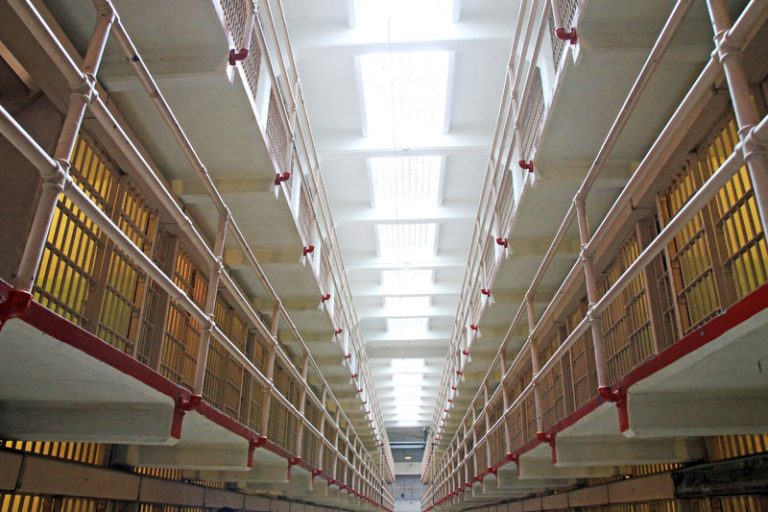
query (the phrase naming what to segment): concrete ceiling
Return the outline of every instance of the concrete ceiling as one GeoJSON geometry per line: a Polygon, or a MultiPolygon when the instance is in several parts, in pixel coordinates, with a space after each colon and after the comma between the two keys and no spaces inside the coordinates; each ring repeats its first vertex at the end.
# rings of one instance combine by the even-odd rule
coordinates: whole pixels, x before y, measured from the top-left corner
{"type": "Polygon", "coordinates": [[[292,0],[284,3],[287,21],[332,210],[382,408],[388,429],[427,426],[433,410],[457,306],[504,78],[514,23],[514,3],[493,0],[451,1],[430,0],[418,5],[400,0],[292,0]],[[407,127],[395,125],[392,138],[374,136],[377,127],[368,122],[361,61],[365,55],[449,51],[443,130],[426,131],[408,139],[400,136],[407,127]],[[431,156],[442,157],[437,204],[411,211],[374,203],[371,158],[431,156]],[[377,225],[423,223],[438,225],[434,252],[427,258],[382,257],[377,225]],[[433,269],[430,283],[406,291],[389,289],[382,280],[382,271],[409,268],[433,269]],[[394,332],[387,327],[388,319],[402,317],[428,318],[426,332],[394,332]],[[401,310],[385,306],[385,296],[428,296],[428,305],[401,310]],[[399,369],[391,364],[394,359],[411,359],[411,369],[399,369]],[[447,2],[450,15],[441,21],[435,11],[447,2]],[[371,21],[359,7],[382,11],[371,21]],[[422,383],[406,390],[409,397],[403,400],[403,386],[412,382],[422,383]],[[401,26],[406,15],[411,26],[401,26]]]}

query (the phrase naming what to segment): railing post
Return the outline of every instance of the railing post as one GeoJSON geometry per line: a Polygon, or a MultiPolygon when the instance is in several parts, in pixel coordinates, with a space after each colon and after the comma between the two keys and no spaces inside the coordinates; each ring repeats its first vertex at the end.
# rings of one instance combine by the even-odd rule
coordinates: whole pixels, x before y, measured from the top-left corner
{"type": "Polygon", "coordinates": [[[220,214],[214,249],[214,255],[216,260],[212,262],[204,309],[205,314],[209,316],[209,323],[201,328],[193,390],[193,394],[203,395],[207,365],[207,361],[211,340],[211,333],[215,325],[214,316],[218,287],[223,267],[223,252],[230,215],[226,210],[220,214]]]}
{"type": "Polygon", "coordinates": [[[338,481],[339,480],[338,469],[339,454],[340,452],[339,446],[340,432],[341,432],[339,423],[340,419],[340,408],[337,408],[336,412],[335,423],[335,438],[333,443],[337,451],[334,454],[333,466],[331,472],[332,478],[338,481]]]}
{"type": "Polygon", "coordinates": [[[489,469],[492,465],[491,454],[490,429],[491,425],[490,420],[490,408],[488,390],[487,383],[483,385],[484,406],[485,420],[485,432],[486,444],[485,448],[486,454],[486,465],[489,469]]]}
{"type": "Polygon", "coordinates": [[[513,453],[511,431],[506,417],[509,404],[509,394],[505,382],[505,377],[508,369],[506,358],[502,349],[500,360],[500,365],[501,377],[499,385],[502,389],[502,401],[503,409],[500,417],[503,419],[505,443],[506,449],[505,456],[509,456],[513,453]]]}
{"type": "MultiPolygon", "coordinates": [[[[646,304],[649,312],[649,317],[653,342],[654,353],[658,354],[666,345],[669,340],[664,340],[664,321],[662,308],[660,300],[663,292],[658,285],[659,276],[657,270],[652,264],[643,269],[643,278],[645,285],[646,304]]],[[[652,236],[648,223],[648,219],[642,219],[635,224],[635,234],[639,250],[643,251],[652,240],[652,236]]]]}
{"type": "Polygon", "coordinates": [[[21,291],[32,292],[36,273],[42,257],[59,195],[62,191],[68,176],[71,163],[71,157],[87,106],[96,95],[96,75],[100,66],[107,41],[114,19],[114,12],[100,12],[98,19],[83,61],[82,81],[73,88],[69,103],[53,155],[54,160],[59,164],[44,180],[27,239],[18,268],[15,275],[14,286],[21,291]]]}
{"type": "Polygon", "coordinates": [[[764,147],[747,135],[760,120],[758,112],[751,98],[750,87],[743,63],[743,55],[741,49],[729,43],[727,35],[732,26],[732,22],[725,0],[707,0],[707,5],[713,28],[716,50],[724,71],[738,128],[739,138],[744,145],[743,149],[745,162],[747,163],[754,192],[754,196],[763,230],[767,227],[768,209],[768,161],[764,147]]]}
{"type": "Polygon", "coordinates": [[[299,395],[299,405],[298,409],[301,416],[299,419],[298,428],[296,441],[295,452],[296,457],[301,457],[304,433],[305,429],[304,422],[304,416],[306,404],[306,397],[308,384],[307,379],[309,364],[309,354],[305,354],[304,360],[302,363],[301,373],[302,377],[301,385],[302,385],[299,395]]]}
{"type": "Polygon", "coordinates": [[[580,258],[583,268],[588,302],[587,317],[591,330],[598,385],[598,391],[609,388],[607,365],[607,359],[604,341],[599,317],[593,311],[594,305],[600,299],[591,256],[586,255],[585,248],[590,239],[590,235],[585,203],[586,198],[579,193],[574,200],[576,210],[581,246],[580,258]]]}
{"type": "Polygon", "coordinates": [[[324,443],[322,442],[325,438],[325,430],[327,410],[326,411],[327,388],[323,386],[321,397],[321,402],[322,406],[321,413],[321,418],[319,430],[321,435],[318,445],[317,464],[318,468],[323,468],[324,459],[325,447],[324,443]]]}
{"type": "Polygon", "coordinates": [[[533,334],[537,323],[533,295],[527,294],[525,298],[529,333],[528,343],[530,352],[532,373],[532,383],[534,398],[534,406],[536,418],[535,417],[537,435],[543,431],[543,421],[541,392],[537,384],[537,379],[541,366],[535,340],[533,334]]]}

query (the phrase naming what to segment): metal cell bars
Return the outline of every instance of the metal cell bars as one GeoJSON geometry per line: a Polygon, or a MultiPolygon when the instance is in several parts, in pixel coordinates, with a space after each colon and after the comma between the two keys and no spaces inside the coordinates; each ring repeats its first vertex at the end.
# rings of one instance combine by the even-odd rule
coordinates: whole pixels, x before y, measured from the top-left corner
{"type": "MultiPolygon", "coordinates": [[[[659,255],[683,228],[689,223],[695,220],[701,209],[706,207],[707,203],[727,188],[734,175],[738,176],[742,162],[742,154],[737,146],[737,152],[730,155],[724,155],[717,172],[712,173],[710,179],[700,187],[687,203],[678,210],[677,215],[668,222],[655,239],[644,245],[644,249],[626,270],[595,304],[595,315],[603,314],[608,308],[644,270],[653,267],[653,263],[659,259],[659,255]]],[[[768,133],[768,121],[764,118],[749,134],[762,141],[766,140],[768,133]]],[[[643,174],[638,172],[631,179],[627,189],[633,191],[643,174]]],[[[694,85],[694,89],[706,87],[710,80],[700,78],[694,85]]],[[[578,343],[570,333],[566,342],[569,347],[575,347],[578,343]]],[[[743,34],[749,24],[740,19],[737,24],[743,34]]],[[[573,329],[582,332],[585,320],[581,320],[573,329]]],[[[702,73],[702,77],[709,76],[711,69],[708,65],[702,73]]],[[[684,106],[682,104],[672,119],[676,118],[684,106]]],[[[621,202],[621,197],[617,204],[627,205],[629,203],[621,202]]],[[[686,98],[696,97],[692,92],[686,98]]],[[[605,233],[604,226],[601,226],[601,233],[605,233]]],[[[659,139],[664,140],[664,131],[659,139]]],[[[615,225],[605,229],[616,229],[615,225]]],[[[543,366],[548,368],[549,362],[543,366]]],[[[658,168],[653,171],[658,174],[658,168]]],[[[745,190],[751,187],[741,187],[745,190]]],[[[610,216],[608,220],[615,220],[610,216]]],[[[655,145],[651,152],[656,150],[655,145]]],[[[594,237],[590,244],[594,243],[594,237]]]]}
{"type": "Polygon", "coordinates": [[[541,72],[539,68],[535,67],[533,71],[533,77],[529,93],[524,99],[521,117],[522,121],[521,138],[519,144],[520,158],[524,160],[532,160],[534,147],[544,122],[545,104],[541,72]]]}
{"type": "MultiPolygon", "coordinates": [[[[106,242],[106,238],[96,226],[64,195],[60,194],[58,199],[34,286],[34,297],[36,301],[78,325],[85,326],[98,319],[87,317],[86,306],[95,279],[97,255],[106,242]]],[[[81,138],[77,142],[71,159],[72,163],[70,172],[74,182],[84,190],[99,207],[106,209],[114,196],[118,180],[115,174],[103,161],[88,142],[81,138]]]]}
{"type": "Polygon", "coordinates": [[[559,26],[556,22],[554,12],[555,11],[551,11],[548,19],[550,30],[550,39],[552,51],[552,56],[555,70],[559,69],[560,63],[566,46],[566,42],[556,36],[556,30],[561,27],[568,31],[572,26],[578,8],[579,0],[554,0],[557,4],[558,12],[561,19],[559,26]]]}
{"type": "MultiPolygon", "coordinates": [[[[710,204],[709,211],[713,218],[714,231],[725,276],[733,282],[735,298],[741,298],[765,282],[768,274],[768,251],[754,196],[754,190],[746,166],[742,166],[739,170],[715,198],[715,204],[710,204]]],[[[736,124],[732,115],[728,115],[723,127],[716,135],[698,162],[703,172],[708,175],[718,168],[733,151],[738,139],[736,124]]]]}
{"type": "MultiPolygon", "coordinates": [[[[168,277],[113,221],[88,195],[76,186],[65,187],[65,195],[79,208],[123,250],[159,283],[165,292],[172,296],[173,300],[178,301],[197,322],[207,323],[208,319],[193,299],[191,292],[182,290],[176,282],[168,277]]],[[[57,170],[55,163],[29,136],[6,111],[2,109],[2,131],[16,146],[38,169],[43,175],[51,169],[57,170]]],[[[24,3],[13,4],[23,15],[23,19],[30,23],[31,30],[40,36],[40,42],[59,63],[61,71],[77,74],[78,70],[67,69],[66,58],[62,64],[60,55],[56,53],[59,47],[52,38],[51,33],[38,25],[40,18],[28,12],[31,7],[24,3]]],[[[120,137],[125,137],[118,124],[109,114],[105,116],[111,120],[106,124],[118,132],[115,137],[134,165],[138,165],[140,170],[148,165],[135,155],[135,148],[130,141],[120,137]]],[[[200,240],[193,224],[176,209],[178,205],[172,201],[167,201],[163,204],[171,209],[167,212],[181,225],[182,232],[194,241],[200,240]]],[[[243,355],[220,330],[217,326],[212,326],[215,338],[223,343],[227,342],[227,349],[242,361],[246,360],[243,355]]],[[[153,181],[154,174],[150,171],[146,176],[139,173],[134,174],[140,178],[147,180],[146,184],[163,198],[169,197],[167,192],[157,181],[153,181]]],[[[91,107],[102,122],[107,111],[101,100],[96,100],[91,107]]],[[[252,369],[253,375],[260,378],[260,383],[264,385],[264,378],[262,374],[252,369]]],[[[275,394],[279,401],[289,403],[282,395],[275,394]]],[[[51,203],[52,215],[55,208],[55,203],[51,203]]],[[[39,258],[34,258],[34,262],[39,262],[39,258]]],[[[162,98],[158,93],[155,98],[162,98]]],[[[196,283],[193,288],[199,289],[196,283]]],[[[203,257],[207,253],[203,250],[203,257]]]]}
{"type": "MultiPolygon", "coordinates": [[[[106,241],[100,265],[103,269],[98,273],[106,275],[106,285],[95,288],[93,299],[98,301],[101,295],[101,306],[97,335],[112,345],[128,353],[135,353],[141,336],[145,331],[143,309],[149,290],[149,283],[142,269],[110,242],[106,241]]],[[[153,251],[153,243],[157,233],[157,212],[149,206],[137,192],[128,178],[121,178],[112,218],[124,233],[149,256],[153,251]]],[[[97,282],[101,282],[102,278],[97,277],[97,282]]]]}
{"type": "MultiPolygon", "coordinates": [[[[289,145],[289,134],[288,129],[284,123],[279,108],[280,97],[273,89],[270,95],[266,126],[267,141],[271,151],[273,159],[277,163],[279,174],[290,172],[289,161],[292,149],[289,145]]],[[[290,178],[286,183],[286,190],[290,192],[290,178]]]]}
{"type": "MultiPolygon", "coordinates": [[[[206,366],[206,378],[204,384],[203,395],[205,399],[231,417],[240,418],[241,396],[245,383],[245,369],[217,340],[211,339],[206,366]]],[[[248,326],[246,322],[240,318],[236,311],[219,298],[216,302],[214,313],[214,318],[218,326],[237,347],[244,353],[249,353],[246,346],[248,326]]]]}
{"type": "MultiPolygon", "coordinates": [[[[645,276],[641,274],[633,280],[614,302],[610,304],[600,318],[602,333],[606,348],[606,358],[609,380],[615,382],[654,354],[654,343],[645,276]]],[[[640,247],[637,236],[634,232],[621,246],[613,261],[603,273],[604,277],[599,281],[598,286],[601,294],[605,293],[616,280],[640,254],[640,247]]]]}
{"type": "MultiPolygon", "coordinates": [[[[169,308],[162,351],[160,366],[160,372],[174,382],[191,390],[194,384],[194,379],[197,363],[197,357],[199,346],[201,325],[178,301],[172,300],[169,308]]],[[[207,279],[197,267],[184,247],[179,247],[176,255],[173,276],[174,283],[181,289],[201,308],[204,303],[208,286],[207,279]]]]}

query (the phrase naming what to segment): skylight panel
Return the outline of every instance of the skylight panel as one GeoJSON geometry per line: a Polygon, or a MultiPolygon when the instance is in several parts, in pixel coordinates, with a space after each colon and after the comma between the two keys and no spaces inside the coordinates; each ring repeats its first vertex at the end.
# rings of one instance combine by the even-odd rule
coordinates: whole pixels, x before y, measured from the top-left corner
{"type": "Polygon", "coordinates": [[[387,331],[396,339],[405,340],[410,339],[414,339],[426,334],[428,330],[428,318],[424,317],[418,317],[416,318],[388,318],[386,322],[387,324],[387,331]]]}
{"type": "Polygon", "coordinates": [[[438,156],[417,156],[415,157],[379,157],[370,159],[371,177],[374,201],[375,207],[404,214],[424,206],[438,206],[439,195],[440,172],[442,157],[438,156]]]}
{"type": "Polygon", "coordinates": [[[429,269],[405,269],[401,270],[387,270],[381,272],[381,283],[384,288],[404,294],[409,292],[420,291],[429,288],[433,282],[433,270],[429,269]]]}
{"type": "Polygon", "coordinates": [[[437,227],[437,223],[413,223],[411,224],[380,224],[376,225],[379,247],[379,255],[386,259],[411,260],[425,259],[434,256],[437,227]]]}
{"type": "Polygon", "coordinates": [[[384,297],[384,309],[393,310],[395,314],[407,314],[416,311],[423,311],[430,307],[430,297],[426,296],[411,296],[407,297],[384,297]]]}
{"type": "Polygon", "coordinates": [[[425,133],[435,134],[444,132],[450,52],[444,51],[385,53],[364,54],[359,57],[367,122],[368,134],[375,137],[385,137],[392,140],[393,144],[405,146],[425,133]]]}

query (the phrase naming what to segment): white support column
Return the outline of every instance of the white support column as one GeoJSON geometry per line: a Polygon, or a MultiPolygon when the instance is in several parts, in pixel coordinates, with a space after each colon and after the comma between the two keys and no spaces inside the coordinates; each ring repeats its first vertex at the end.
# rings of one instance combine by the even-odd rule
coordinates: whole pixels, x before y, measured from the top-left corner
{"type": "Polygon", "coordinates": [[[225,210],[220,216],[214,248],[214,254],[216,259],[212,264],[210,269],[209,280],[204,308],[204,312],[209,316],[211,322],[201,328],[200,339],[197,356],[193,389],[193,393],[202,396],[204,387],[208,355],[210,346],[211,334],[214,324],[214,315],[219,283],[223,267],[223,255],[227,229],[230,218],[229,212],[225,210]]]}
{"type": "MultiPolygon", "coordinates": [[[[59,195],[63,190],[71,164],[70,160],[80,129],[86,108],[96,94],[96,77],[114,19],[114,12],[100,12],[96,25],[84,58],[81,82],[72,88],[72,93],[60,134],[52,157],[58,164],[43,180],[43,186],[34,215],[30,231],[16,275],[14,284],[17,289],[30,292],[33,287],[36,273],[42,256],[59,195]]],[[[23,8],[18,9],[12,1],[11,6],[23,18],[23,8]]]]}
{"type": "Polygon", "coordinates": [[[766,156],[766,148],[748,135],[751,129],[760,122],[759,114],[751,98],[750,87],[744,67],[742,49],[729,43],[728,32],[733,25],[725,0],[707,0],[707,5],[715,36],[716,51],[723,67],[738,128],[739,137],[743,145],[744,158],[748,167],[762,226],[767,226],[768,212],[768,160],[766,156]]]}

